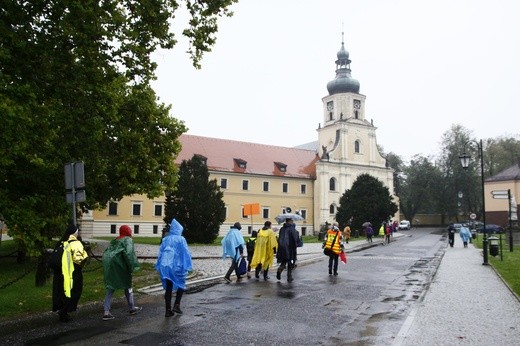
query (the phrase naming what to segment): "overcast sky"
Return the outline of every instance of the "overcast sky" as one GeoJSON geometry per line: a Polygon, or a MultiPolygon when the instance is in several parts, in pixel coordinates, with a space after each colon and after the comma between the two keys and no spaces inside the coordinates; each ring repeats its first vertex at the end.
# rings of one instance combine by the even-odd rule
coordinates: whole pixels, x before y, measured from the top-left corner
{"type": "MultiPolygon", "coordinates": [[[[328,95],[326,84],[335,77],[336,55],[341,46],[342,30],[345,34],[345,47],[350,54],[352,77],[360,82],[360,93],[366,96],[366,118],[376,126],[377,143],[387,152],[393,152],[406,160],[416,154],[437,155],[442,135],[456,123],[470,130],[477,139],[501,136],[517,136],[520,103],[520,0],[483,1],[479,0],[361,0],[357,1],[301,0],[242,0],[233,6],[234,17],[220,19],[216,47],[202,59],[202,70],[194,69],[186,52],[187,42],[178,34],[179,43],[174,49],[156,54],[158,79],[153,85],[161,101],[172,105],[172,115],[186,123],[189,134],[290,147],[317,140],[317,129],[322,120],[322,98],[328,95]]],[[[181,28],[183,17],[179,11],[179,21],[174,24],[176,33],[181,28]]]]}

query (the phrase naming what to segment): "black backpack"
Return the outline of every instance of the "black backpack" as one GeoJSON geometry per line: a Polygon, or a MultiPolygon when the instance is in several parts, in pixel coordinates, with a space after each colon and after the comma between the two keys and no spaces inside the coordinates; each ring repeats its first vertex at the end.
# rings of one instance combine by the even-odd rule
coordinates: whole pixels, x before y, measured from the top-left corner
{"type": "MultiPolygon", "coordinates": [[[[62,265],[62,260],[64,249],[64,242],[60,241],[55,247],[49,257],[48,264],[51,269],[60,269],[62,265]]],[[[74,241],[73,239],[71,242],[74,241]]]]}
{"type": "Polygon", "coordinates": [[[247,251],[248,254],[252,254],[254,251],[255,244],[256,240],[256,238],[252,239],[250,237],[246,243],[246,247],[247,251]]]}

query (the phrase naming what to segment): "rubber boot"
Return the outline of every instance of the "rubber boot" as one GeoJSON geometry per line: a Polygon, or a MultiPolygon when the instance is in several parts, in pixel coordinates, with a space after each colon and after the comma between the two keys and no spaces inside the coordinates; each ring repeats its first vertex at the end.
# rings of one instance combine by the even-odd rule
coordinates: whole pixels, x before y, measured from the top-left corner
{"type": "Polygon", "coordinates": [[[270,277],[268,275],[268,268],[266,269],[264,269],[264,280],[267,281],[270,277]]]}
{"type": "Polygon", "coordinates": [[[176,295],[176,297],[172,311],[176,313],[181,314],[183,313],[181,309],[180,308],[180,303],[184,290],[182,289],[178,289],[176,295]]]}

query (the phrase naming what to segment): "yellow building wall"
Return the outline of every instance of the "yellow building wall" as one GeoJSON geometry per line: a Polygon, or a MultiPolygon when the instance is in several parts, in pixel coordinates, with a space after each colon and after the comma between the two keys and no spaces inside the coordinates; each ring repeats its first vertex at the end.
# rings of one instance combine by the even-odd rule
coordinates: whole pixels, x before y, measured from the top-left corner
{"type": "MultiPolygon", "coordinates": [[[[220,226],[219,235],[225,235],[231,226],[238,221],[243,225],[242,230],[243,235],[250,234],[252,230],[259,230],[267,219],[273,223],[273,227],[278,226],[274,218],[289,206],[293,212],[303,209],[306,213],[306,220],[296,222],[297,228],[301,233],[309,235],[313,233],[313,208],[314,180],[310,179],[252,175],[228,172],[210,172],[210,180],[216,179],[218,185],[220,186],[222,178],[227,180],[227,188],[221,188],[224,194],[223,200],[226,207],[226,221],[220,226]],[[260,203],[260,214],[246,217],[242,216],[243,204],[260,203]],[[248,191],[242,188],[244,179],[248,181],[248,191]],[[264,182],[269,182],[269,191],[263,191],[264,182]],[[288,188],[286,193],[282,192],[282,187],[285,182],[288,188]],[[305,194],[301,193],[301,184],[305,185],[305,194]],[[264,218],[263,209],[269,214],[264,218]]],[[[164,207],[165,197],[149,199],[144,195],[133,195],[125,198],[118,202],[117,215],[109,215],[109,209],[89,211],[83,215],[80,224],[83,237],[94,237],[118,235],[119,227],[124,224],[128,225],[135,231],[137,226],[139,236],[160,237],[163,227],[164,207]],[[141,214],[134,216],[132,212],[134,203],[141,205],[141,214]],[[163,206],[160,217],[155,215],[155,205],[163,206]],[[115,234],[110,231],[115,229],[115,234]]]]}

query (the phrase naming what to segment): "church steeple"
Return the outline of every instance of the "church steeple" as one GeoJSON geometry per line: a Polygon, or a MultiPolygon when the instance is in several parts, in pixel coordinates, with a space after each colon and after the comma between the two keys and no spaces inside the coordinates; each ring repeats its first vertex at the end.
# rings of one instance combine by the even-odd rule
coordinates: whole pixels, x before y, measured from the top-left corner
{"type": "Polygon", "coordinates": [[[331,81],[326,85],[330,96],[338,93],[352,92],[355,93],[359,93],[360,83],[356,79],[352,78],[351,73],[350,65],[351,61],[349,58],[349,52],[345,49],[344,40],[344,34],[342,31],[342,39],[341,48],[337,54],[337,60],[335,61],[336,67],[336,76],[334,80],[331,81]]]}

